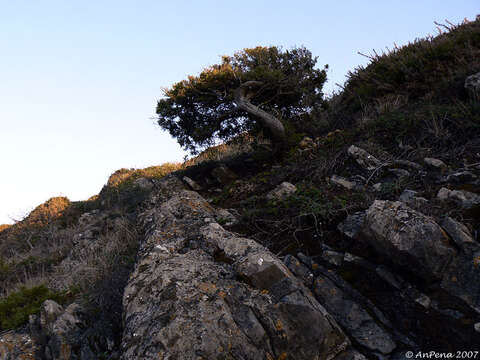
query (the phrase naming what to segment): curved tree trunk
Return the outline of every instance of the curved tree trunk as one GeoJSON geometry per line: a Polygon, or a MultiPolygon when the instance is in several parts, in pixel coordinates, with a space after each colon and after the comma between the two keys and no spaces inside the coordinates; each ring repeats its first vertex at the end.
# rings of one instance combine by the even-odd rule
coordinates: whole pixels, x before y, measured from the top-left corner
{"type": "Polygon", "coordinates": [[[271,133],[272,139],[278,150],[283,150],[286,143],[286,138],[285,129],[282,123],[279,119],[267,112],[252,104],[249,100],[249,94],[245,91],[251,86],[256,86],[261,85],[261,82],[255,81],[248,81],[234,91],[234,100],[239,109],[243,110],[256,117],[263,127],[268,129],[271,133]]]}

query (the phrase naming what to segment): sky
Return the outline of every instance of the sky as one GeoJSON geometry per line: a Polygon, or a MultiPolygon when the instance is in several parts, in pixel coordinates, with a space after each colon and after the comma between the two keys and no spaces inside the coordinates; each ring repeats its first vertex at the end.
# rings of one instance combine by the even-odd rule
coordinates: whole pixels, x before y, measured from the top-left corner
{"type": "Polygon", "coordinates": [[[437,32],[434,21],[459,23],[465,18],[473,20],[480,11],[479,0],[402,0],[273,1],[251,0],[236,1],[88,0],[37,1],[33,0],[0,0],[0,224],[19,220],[35,207],[53,196],[66,196],[71,200],[84,200],[99,192],[111,173],[120,168],[139,168],[182,160],[185,154],[171,137],[160,129],[154,120],[156,102],[162,95],[161,90],[219,61],[221,55],[230,55],[243,48],[274,45],[286,48],[305,45],[318,59],[319,68],[329,63],[328,82],[324,89],[328,94],[337,89],[336,83],[343,84],[347,72],[369,61],[357,52],[371,54],[373,49],[379,51],[437,32]]]}

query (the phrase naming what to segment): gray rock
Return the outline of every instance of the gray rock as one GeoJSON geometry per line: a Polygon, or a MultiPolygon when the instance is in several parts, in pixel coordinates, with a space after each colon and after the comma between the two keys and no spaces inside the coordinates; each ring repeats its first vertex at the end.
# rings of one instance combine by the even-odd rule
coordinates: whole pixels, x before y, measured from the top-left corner
{"type": "Polygon", "coordinates": [[[387,170],[389,171],[389,172],[399,178],[407,178],[411,176],[410,172],[404,169],[395,168],[391,168],[387,170]]]}
{"type": "Polygon", "coordinates": [[[330,181],[335,184],[343,187],[349,190],[359,189],[359,185],[355,182],[349,180],[343,177],[337,175],[333,175],[330,177],[330,181]]]}
{"type": "Polygon", "coordinates": [[[464,87],[467,89],[472,100],[476,101],[480,101],[480,72],[469,76],[465,79],[464,87]]]}
{"type": "Polygon", "coordinates": [[[362,231],[369,243],[381,254],[387,257],[394,263],[408,270],[415,269],[415,273],[426,280],[439,279],[455,253],[448,243],[448,238],[439,225],[432,219],[410,208],[401,202],[375,200],[367,211],[364,226],[362,231]]]}
{"type": "Polygon", "coordinates": [[[346,219],[340,223],[337,227],[338,230],[350,238],[355,239],[362,229],[365,218],[365,212],[361,211],[363,212],[358,212],[348,215],[346,219]]]}
{"type": "Polygon", "coordinates": [[[182,179],[191,189],[195,191],[199,191],[202,190],[202,187],[193,180],[190,178],[186,176],[185,175],[182,179]]]}
{"type": "Polygon", "coordinates": [[[358,304],[350,299],[346,294],[331,281],[324,277],[320,276],[316,278],[314,285],[314,292],[319,300],[346,331],[357,342],[371,351],[377,351],[383,354],[389,354],[395,349],[396,345],[390,335],[376,323],[374,319],[358,304]]]}
{"type": "Polygon", "coordinates": [[[330,250],[324,250],[321,255],[321,257],[325,262],[338,267],[342,265],[344,257],[344,255],[345,254],[330,250]]]}
{"type": "Polygon", "coordinates": [[[441,160],[435,158],[431,158],[425,157],[424,160],[425,164],[438,169],[443,169],[447,168],[447,165],[441,160]]]}
{"type": "Polygon", "coordinates": [[[454,173],[447,176],[446,181],[451,184],[462,184],[471,182],[477,179],[479,177],[470,171],[459,171],[454,173]]]}
{"type": "Polygon", "coordinates": [[[474,324],[474,328],[476,332],[480,333],[480,322],[474,324]]]}
{"type": "Polygon", "coordinates": [[[480,195],[470,192],[463,190],[450,190],[444,187],[439,190],[437,194],[437,198],[442,201],[449,200],[453,201],[460,205],[462,208],[467,209],[480,205],[480,195]]]}
{"type": "Polygon", "coordinates": [[[398,200],[414,208],[418,208],[428,203],[428,200],[422,197],[417,197],[417,192],[412,190],[407,189],[402,192],[398,200]]]}
{"type": "Polygon", "coordinates": [[[372,170],[376,168],[381,165],[381,162],[373,156],[363,149],[360,148],[354,145],[351,145],[348,149],[348,154],[354,158],[358,164],[368,170],[372,170]]]}
{"type": "Polygon", "coordinates": [[[267,194],[267,199],[272,200],[280,200],[296,192],[297,189],[296,186],[288,182],[283,182],[267,194]]]}
{"type": "Polygon", "coordinates": [[[349,342],[334,320],[323,307],[319,304],[300,280],[296,278],[278,258],[256,242],[227,231],[215,222],[205,223],[204,218],[215,218],[215,210],[197,193],[183,190],[181,186],[170,181],[168,188],[160,180],[158,193],[152,194],[152,206],[143,217],[146,236],[141,243],[137,263],[124,292],[124,330],[122,344],[122,359],[156,359],[161,358],[204,359],[221,358],[230,354],[233,358],[260,359],[293,356],[297,359],[333,358],[348,348],[349,342]],[[156,253],[149,249],[158,245],[168,248],[169,252],[156,253]]]}
{"type": "Polygon", "coordinates": [[[382,183],[377,183],[373,185],[372,186],[372,187],[375,191],[380,192],[382,188],[382,183]]]}
{"type": "Polygon", "coordinates": [[[476,252],[480,251],[480,245],[475,242],[468,229],[465,225],[447,216],[442,220],[441,225],[442,227],[448,234],[460,249],[466,254],[472,254],[476,252]]]}

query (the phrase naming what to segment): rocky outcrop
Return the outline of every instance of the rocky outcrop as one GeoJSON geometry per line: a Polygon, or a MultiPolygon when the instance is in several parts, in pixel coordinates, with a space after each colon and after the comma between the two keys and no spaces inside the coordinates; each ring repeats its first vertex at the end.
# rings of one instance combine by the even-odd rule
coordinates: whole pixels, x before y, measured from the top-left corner
{"type": "Polygon", "coordinates": [[[388,257],[395,264],[401,267],[413,269],[419,276],[428,281],[441,278],[443,272],[450,262],[455,252],[449,245],[448,237],[441,227],[432,219],[410,208],[401,202],[381,201],[376,199],[367,212],[363,232],[365,237],[369,239],[369,243],[374,247],[376,251],[388,257]]]}
{"type": "Polygon", "coordinates": [[[160,184],[160,188],[152,198],[153,207],[143,214],[146,236],[141,246],[138,261],[124,294],[124,318],[125,326],[122,345],[122,359],[156,359],[160,358],[205,359],[217,358],[248,359],[330,359],[347,354],[350,342],[331,316],[282,262],[262,246],[251,240],[243,238],[225,230],[214,221],[215,211],[199,194],[184,189],[181,183],[174,177],[168,177],[160,184]]]}
{"type": "Polygon", "coordinates": [[[296,186],[288,182],[283,182],[267,194],[267,199],[272,200],[280,200],[296,192],[297,190],[296,186]]]}

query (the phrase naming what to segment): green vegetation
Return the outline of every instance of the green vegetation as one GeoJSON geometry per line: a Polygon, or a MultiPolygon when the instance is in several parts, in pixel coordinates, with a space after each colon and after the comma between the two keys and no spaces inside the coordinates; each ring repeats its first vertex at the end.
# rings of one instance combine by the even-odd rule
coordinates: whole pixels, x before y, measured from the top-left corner
{"type": "Polygon", "coordinates": [[[280,147],[285,147],[286,135],[283,120],[291,121],[304,115],[313,108],[320,108],[323,104],[323,95],[321,91],[326,78],[326,71],[315,69],[317,59],[312,57],[311,52],[304,48],[296,48],[284,51],[276,47],[257,47],[250,49],[245,49],[230,56],[223,56],[221,63],[207,68],[198,76],[189,76],[187,80],[176,83],[169,89],[164,89],[164,98],[158,101],[156,110],[159,117],[158,124],[177,139],[179,144],[193,153],[212,145],[219,139],[225,141],[244,132],[257,134],[262,131],[280,147]]]}
{"type": "Polygon", "coordinates": [[[64,292],[56,292],[49,289],[44,285],[40,285],[30,288],[22,287],[19,291],[12,293],[8,296],[0,301],[0,330],[4,330],[16,328],[25,324],[28,320],[29,315],[35,314],[39,313],[41,304],[46,300],[50,299],[62,304],[66,302],[68,298],[67,294],[64,292]]]}

